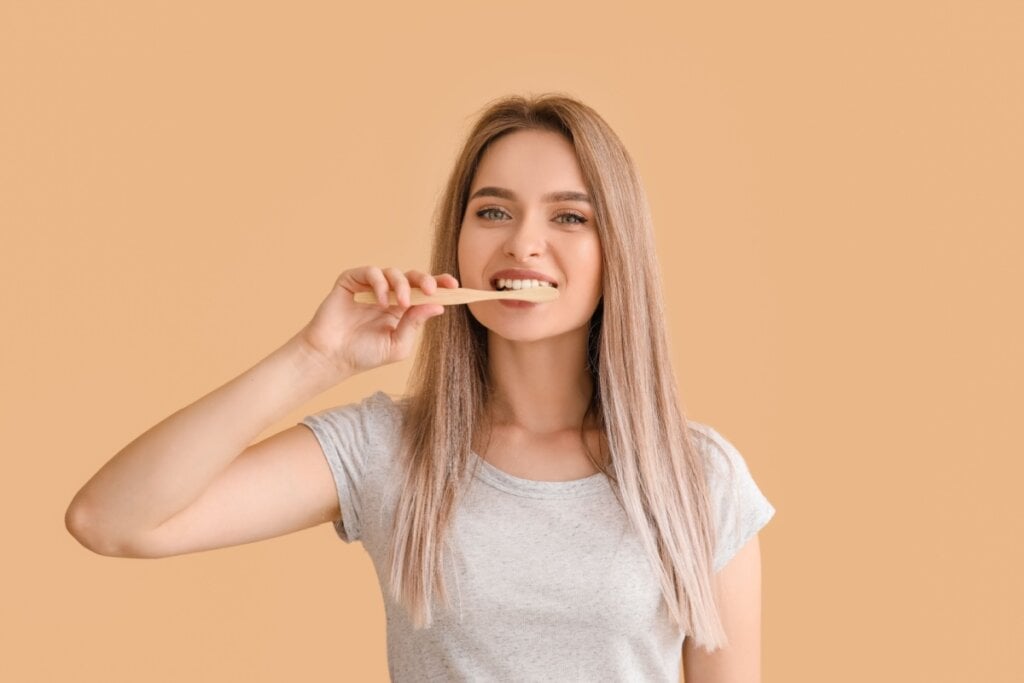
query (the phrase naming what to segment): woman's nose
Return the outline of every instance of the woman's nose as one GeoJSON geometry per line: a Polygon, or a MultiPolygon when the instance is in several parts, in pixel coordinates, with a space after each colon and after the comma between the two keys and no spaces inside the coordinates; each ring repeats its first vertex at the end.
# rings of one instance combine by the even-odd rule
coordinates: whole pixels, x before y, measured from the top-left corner
{"type": "Polygon", "coordinates": [[[541,255],[546,248],[546,238],[545,231],[546,227],[540,219],[526,218],[511,231],[505,244],[505,251],[507,255],[519,260],[541,255]]]}

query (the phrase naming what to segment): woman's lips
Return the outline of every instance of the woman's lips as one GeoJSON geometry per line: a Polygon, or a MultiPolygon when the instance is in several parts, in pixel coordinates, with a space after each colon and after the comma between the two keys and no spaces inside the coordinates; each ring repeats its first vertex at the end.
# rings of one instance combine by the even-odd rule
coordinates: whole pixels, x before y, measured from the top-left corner
{"type": "Polygon", "coordinates": [[[506,300],[502,299],[497,301],[503,306],[511,308],[530,308],[534,307],[538,305],[537,303],[519,300],[506,300]]]}

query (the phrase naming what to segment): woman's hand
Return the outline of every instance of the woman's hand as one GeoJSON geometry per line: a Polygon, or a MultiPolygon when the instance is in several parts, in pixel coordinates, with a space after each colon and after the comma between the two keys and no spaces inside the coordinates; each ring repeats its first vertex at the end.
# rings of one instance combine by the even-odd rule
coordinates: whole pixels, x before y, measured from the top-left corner
{"type": "Polygon", "coordinates": [[[450,274],[434,276],[414,270],[403,273],[398,269],[366,266],[346,270],[337,279],[331,291],[318,308],[313,318],[299,333],[300,340],[313,352],[323,358],[328,368],[346,376],[405,359],[411,353],[416,335],[428,318],[444,313],[444,307],[438,304],[409,305],[410,287],[418,287],[426,294],[433,294],[438,286],[457,289],[459,282],[450,274]],[[353,299],[355,292],[374,291],[379,303],[374,305],[355,303],[353,299]],[[391,289],[395,292],[399,305],[389,305],[386,300],[391,289]]]}

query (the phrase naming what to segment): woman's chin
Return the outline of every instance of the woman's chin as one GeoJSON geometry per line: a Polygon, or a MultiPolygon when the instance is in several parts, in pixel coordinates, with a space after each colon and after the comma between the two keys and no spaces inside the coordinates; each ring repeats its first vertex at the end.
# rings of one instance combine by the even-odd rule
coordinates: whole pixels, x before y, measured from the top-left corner
{"type": "Polygon", "coordinates": [[[557,314],[550,308],[553,302],[537,304],[528,302],[500,300],[492,300],[469,304],[470,313],[489,333],[507,341],[528,343],[552,339],[574,332],[587,333],[589,322],[589,316],[578,325],[572,325],[563,313],[557,314]]]}
{"type": "Polygon", "coordinates": [[[586,327],[573,329],[560,326],[554,326],[550,322],[533,324],[525,323],[515,324],[508,321],[480,321],[487,330],[492,341],[499,340],[503,342],[530,343],[552,340],[574,333],[586,334],[586,327]]]}

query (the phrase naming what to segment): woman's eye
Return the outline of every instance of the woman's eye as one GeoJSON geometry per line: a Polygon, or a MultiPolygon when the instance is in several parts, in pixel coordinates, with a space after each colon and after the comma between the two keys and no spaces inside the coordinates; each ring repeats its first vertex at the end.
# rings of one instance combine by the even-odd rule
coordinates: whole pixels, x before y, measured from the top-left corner
{"type": "Polygon", "coordinates": [[[498,213],[502,214],[507,215],[503,210],[497,208],[491,207],[480,210],[475,214],[479,217],[484,218],[491,220],[494,213],[498,213]]]}
{"type": "Polygon", "coordinates": [[[583,216],[579,214],[572,212],[568,212],[559,215],[555,218],[570,218],[577,219],[574,221],[567,221],[568,223],[581,225],[586,223],[587,219],[583,216]]]}
{"type": "MultiPolygon", "coordinates": [[[[503,220],[511,217],[502,209],[495,207],[489,207],[477,211],[475,215],[486,220],[503,220]]],[[[588,222],[587,218],[575,212],[565,212],[555,216],[555,220],[565,224],[582,225],[588,222]]]]}

